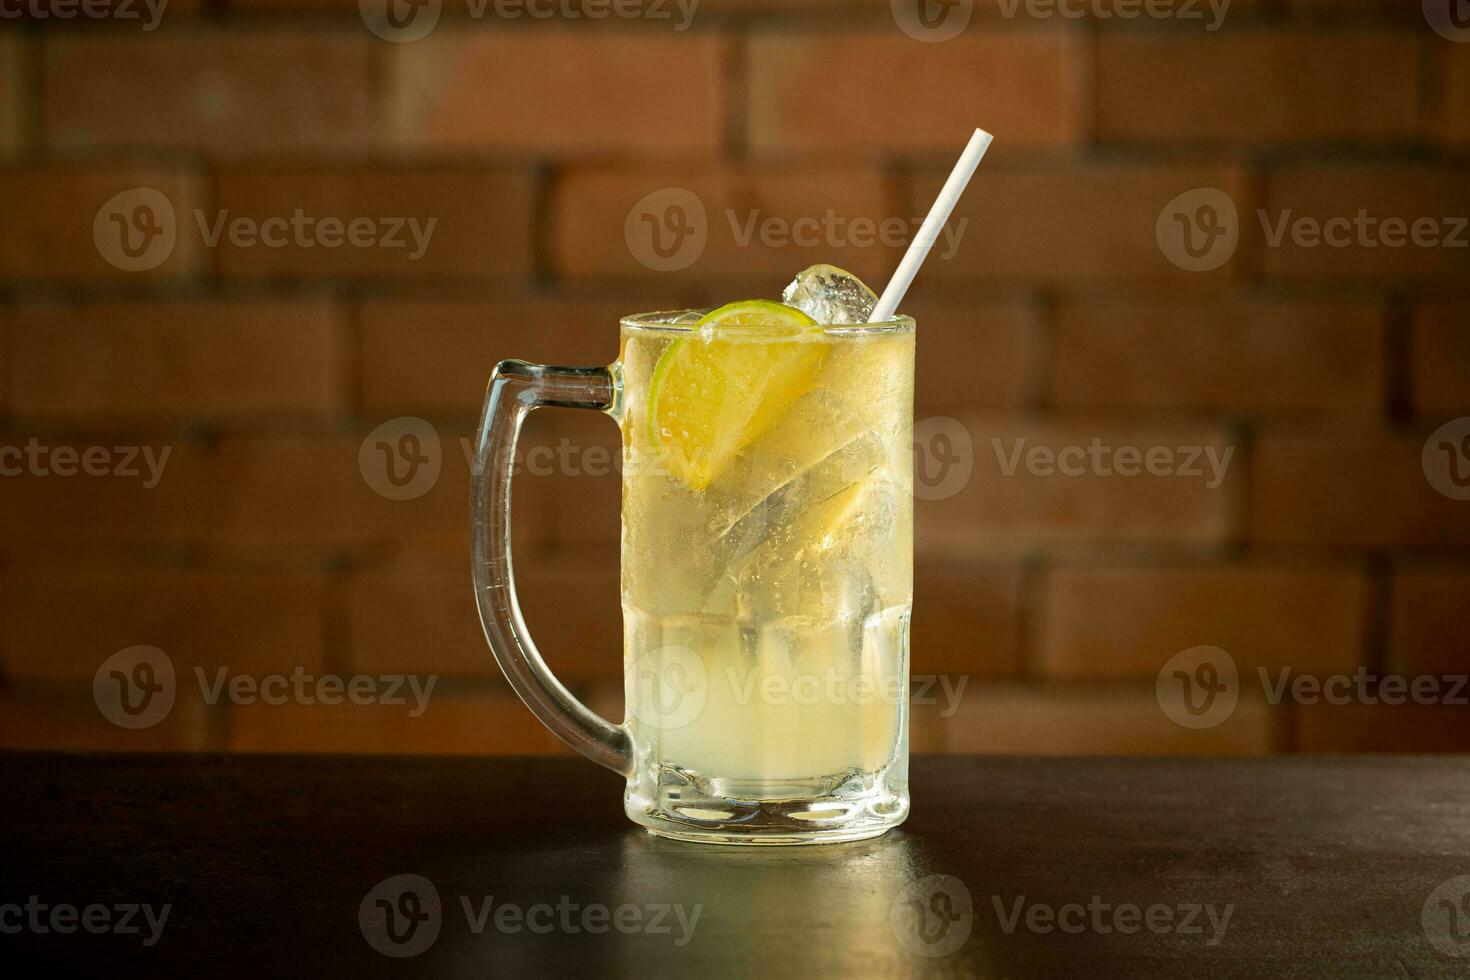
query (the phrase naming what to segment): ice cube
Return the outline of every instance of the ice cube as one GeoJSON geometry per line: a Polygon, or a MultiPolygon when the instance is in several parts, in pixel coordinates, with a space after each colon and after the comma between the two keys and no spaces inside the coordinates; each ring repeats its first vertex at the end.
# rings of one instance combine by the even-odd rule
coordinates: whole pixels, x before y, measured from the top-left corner
{"type": "Polygon", "coordinates": [[[749,589],[751,580],[771,579],[780,565],[797,564],[849,543],[864,513],[866,489],[886,463],[882,442],[874,433],[862,429],[850,435],[835,450],[809,455],[805,452],[781,459],[752,456],[737,461],[727,497],[715,506],[725,522],[724,528],[712,527],[718,535],[712,559],[719,571],[705,595],[705,612],[733,614],[738,591],[749,589]]]}
{"type": "Polygon", "coordinates": [[[868,569],[850,556],[838,554],[811,560],[748,565],[739,573],[735,597],[737,615],[752,622],[765,624],[766,640],[773,631],[786,634],[790,660],[806,659],[800,655],[818,645],[812,632],[833,630],[831,638],[840,650],[861,650],[863,625],[876,609],[877,596],[868,569]]]}
{"type": "Polygon", "coordinates": [[[870,288],[855,276],[837,267],[819,263],[804,270],[783,290],[782,299],[786,305],[796,307],[821,324],[865,324],[877,302],[877,297],[870,288]]]}
{"type": "Polygon", "coordinates": [[[882,442],[871,433],[862,433],[808,469],[791,477],[737,516],[719,537],[728,564],[734,564],[760,546],[771,546],[771,550],[795,555],[804,549],[830,545],[829,537],[844,532],[859,502],[864,482],[881,468],[885,459],[882,442]]]}

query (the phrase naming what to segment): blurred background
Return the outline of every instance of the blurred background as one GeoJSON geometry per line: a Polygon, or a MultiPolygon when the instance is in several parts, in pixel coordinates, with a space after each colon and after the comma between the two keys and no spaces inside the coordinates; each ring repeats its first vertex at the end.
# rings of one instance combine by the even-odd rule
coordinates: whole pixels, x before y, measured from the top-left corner
{"type": "MultiPolygon", "coordinates": [[[[616,356],[619,315],[774,295],[804,265],[833,261],[881,286],[973,126],[996,133],[995,145],[903,308],[919,320],[913,747],[920,752],[1244,753],[1470,750],[1470,230],[1470,6],[1458,0],[951,0],[112,0],[0,0],[0,748],[553,754],[565,751],[509,692],[481,638],[467,571],[467,446],[494,362],[606,363],[616,356]],[[167,709],[120,715],[105,693],[116,664],[140,684],[172,682],[167,709]],[[335,705],[309,694],[323,677],[380,695],[335,705]],[[274,705],[258,695],[274,676],[306,685],[274,705]],[[399,674],[436,685],[421,711],[399,674]]],[[[592,707],[621,719],[617,428],[597,414],[544,411],[531,421],[516,489],[517,571],[529,624],[553,667],[592,707]]]]}

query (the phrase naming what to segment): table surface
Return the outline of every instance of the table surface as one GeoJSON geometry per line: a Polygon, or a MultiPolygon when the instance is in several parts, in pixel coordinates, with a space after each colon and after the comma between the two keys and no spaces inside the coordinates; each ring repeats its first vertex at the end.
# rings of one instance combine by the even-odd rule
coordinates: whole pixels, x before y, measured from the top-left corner
{"type": "Polygon", "coordinates": [[[920,757],[913,760],[913,816],[880,840],[818,847],[735,848],[657,840],[624,821],[618,778],[581,760],[339,757],[83,756],[2,754],[8,831],[0,836],[0,950],[70,973],[232,975],[717,976],[1429,976],[1470,976],[1470,934],[1470,857],[1470,759],[1405,757],[1208,760],[920,757]],[[132,934],[75,929],[58,908],[102,905],[142,927],[132,934]],[[153,944],[143,905],[158,919],[165,904],[170,910],[153,944]],[[401,945],[384,938],[390,909],[401,945]]]}

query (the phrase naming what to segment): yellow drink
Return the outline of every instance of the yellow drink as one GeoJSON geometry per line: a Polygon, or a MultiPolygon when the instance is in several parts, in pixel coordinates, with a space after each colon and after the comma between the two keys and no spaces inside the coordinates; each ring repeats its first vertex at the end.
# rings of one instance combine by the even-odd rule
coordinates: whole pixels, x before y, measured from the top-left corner
{"type": "Polygon", "coordinates": [[[691,820],[769,822],[774,834],[841,820],[855,838],[881,832],[906,814],[908,634],[912,592],[912,423],[914,335],[911,321],[886,327],[818,326],[796,331],[730,330],[625,322],[622,334],[623,403],[617,410],[624,441],[622,564],[627,724],[643,775],[629,785],[627,809],[635,821],[654,824],[662,812],[686,824],[691,820]]]}

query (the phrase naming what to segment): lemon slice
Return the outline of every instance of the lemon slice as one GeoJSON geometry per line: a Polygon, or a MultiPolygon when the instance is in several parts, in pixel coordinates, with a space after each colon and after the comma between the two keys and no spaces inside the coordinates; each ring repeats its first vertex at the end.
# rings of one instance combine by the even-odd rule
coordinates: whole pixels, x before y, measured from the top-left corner
{"type": "Polygon", "coordinates": [[[810,329],[818,324],[803,312],[772,301],[756,300],[727,304],[701,318],[697,328],[711,328],[706,337],[677,339],[663,352],[653,372],[648,393],[648,434],[668,467],[687,487],[705,491],[741,451],[762,436],[812,384],[829,348],[810,329]]]}

